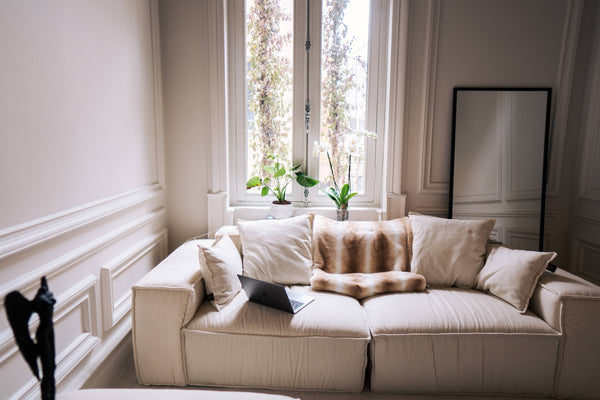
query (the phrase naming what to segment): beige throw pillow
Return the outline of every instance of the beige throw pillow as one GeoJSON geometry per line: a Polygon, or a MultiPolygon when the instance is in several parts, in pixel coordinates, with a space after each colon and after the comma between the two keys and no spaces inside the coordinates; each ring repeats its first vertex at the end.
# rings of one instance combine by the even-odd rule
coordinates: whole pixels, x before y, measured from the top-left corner
{"type": "Polygon", "coordinates": [[[409,216],[413,233],[413,246],[411,266],[411,271],[424,276],[429,286],[438,287],[446,287],[455,286],[465,288],[471,288],[475,287],[477,275],[483,266],[486,252],[486,245],[495,222],[495,219],[477,220],[468,220],[446,219],[410,213],[409,216]]]}
{"type": "Polygon", "coordinates": [[[312,226],[314,215],[310,214],[291,218],[275,220],[239,221],[238,225],[242,246],[244,275],[261,280],[282,284],[309,284],[312,264],[312,226]]]}
{"type": "Polygon", "coordinates": [[[478,275],[477,289],[487,291],[512,305],[522,313],[526,312],[531,297],[534,291],[539,278],[551,261],[558,255],[553,252],[540,252],[512,249],[499,245],[489,245],[489,253],[485,265],[478,275]]]}
{"type": "Polygon", "coordinates": [[[206,292],[208,296],[212,295],[213,299],[209,302],[218,310],[219,310],[229,303],[233,298],[241,289],[241,284],[236,274],[242,274],[242,263],[240,255],[235,245],[228,235],[224,235],[210,247],[205,247],[199,246],[199,257],[201,270],[205,284],[206,292]]]}
{"type": "Polygon", "coordinates": [[[314,248],[313,253],[314,267],[329,273],[371,273],[389,271],[410,271],[410,265],[412,234],[408,217],[385,221],[353,221],[339,222],[317,215],[314,224],[314,248]]]}

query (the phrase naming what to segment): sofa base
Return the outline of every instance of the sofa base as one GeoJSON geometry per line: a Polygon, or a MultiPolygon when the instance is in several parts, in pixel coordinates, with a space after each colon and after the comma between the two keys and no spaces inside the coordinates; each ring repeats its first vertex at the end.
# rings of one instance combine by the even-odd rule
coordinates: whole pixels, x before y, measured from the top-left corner
{"type": "Polygon", "coordinates": [[[366,367],[368,340],[346,338],[290,337],[278,337],[224,334],[193,331],[184,331],[185,349],[194,349],[193,354],[186,353],[186,367],[190,385],[205,386],[308,390],[358,392],[362,391],[366,367]]]}
{"type": "Polygon", "coordinates": [[[482,394],[551,396],[552,392],[559,337],[550,335],[526,337],[524,335],[484,334],[435,335],[401,335],[375,338],[371,344],[371,357],[376,360],[371,377],[371,391],[376,392],[403,393],[437,393],[456,394],[461,393],[482,394]],[[402,354],[402,357],[390,357],[389,354],[402,354]]]}

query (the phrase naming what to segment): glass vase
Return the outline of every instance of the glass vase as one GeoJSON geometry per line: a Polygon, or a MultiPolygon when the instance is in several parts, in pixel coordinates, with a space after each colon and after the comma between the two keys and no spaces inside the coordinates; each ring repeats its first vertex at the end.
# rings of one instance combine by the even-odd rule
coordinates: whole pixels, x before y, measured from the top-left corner
{"type": "Polygon", "coordinates": [[[336,210],[337,216],[337,221],[344,221],[348,220],[349,216],[349,212],[347,206],[342,206],[336,210]]]}

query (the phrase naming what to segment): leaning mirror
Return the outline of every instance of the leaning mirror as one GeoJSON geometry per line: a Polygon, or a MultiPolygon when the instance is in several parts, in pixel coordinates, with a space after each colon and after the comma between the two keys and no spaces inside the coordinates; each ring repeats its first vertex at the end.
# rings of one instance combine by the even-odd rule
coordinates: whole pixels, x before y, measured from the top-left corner
{"type": "Polygon", "coordinates": [[[545,188],[551,89],[455,88],[453,94],[452,165],[450,181],[450,217],[460,219],[495,218],[497,222],[491,238],[514,248],[540,251],[543,247],[545,188]]]}

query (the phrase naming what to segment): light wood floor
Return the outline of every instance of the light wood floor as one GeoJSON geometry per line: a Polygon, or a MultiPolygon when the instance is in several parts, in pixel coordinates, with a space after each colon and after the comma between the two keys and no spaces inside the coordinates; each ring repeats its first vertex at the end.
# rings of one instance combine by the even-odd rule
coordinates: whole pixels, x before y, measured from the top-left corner
{"type": "MultiPolygon", "coordinates": [[[[385,394],[378,394],[365,391],[358,393],[317,392],[299,391],[280,391],[258,390],[250,390],[246,389],[245,391],[268,393],[277,393],[304,400],[404,400],[457,400],[461,399],[476,400],[511,400],[517,397],[492,397],[470,396],[445,396],[423,395],[407,395],[385,394]]],[[[132,359],[127,367],[119,377],[115,380],[111,386],[113,388],[142,388],[145,386],[138,385],[132,359]]],[[[202,387],[185,387],[180,390],[202,390],[202,387]]],[[[519,399],[536,400],[552,400],[540,398],[522,397],[519,399]]],[[[214,390],[214,388],[209,389],[214,390]]]]}

